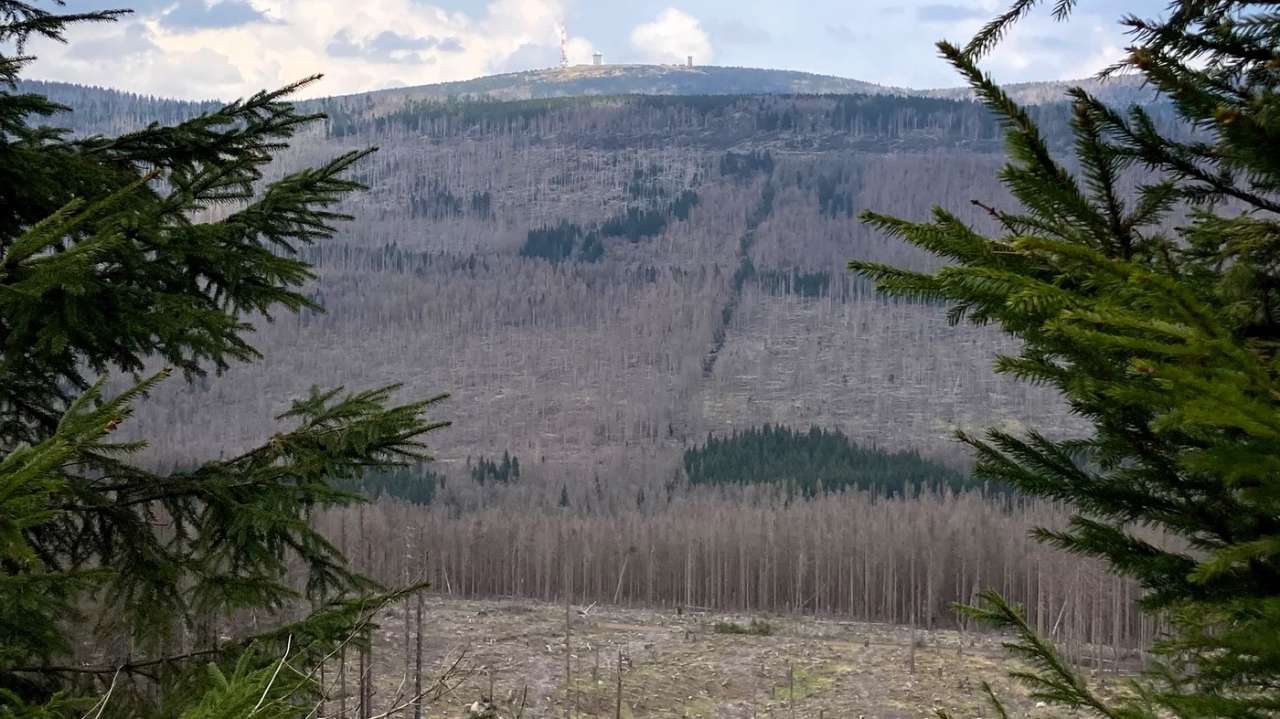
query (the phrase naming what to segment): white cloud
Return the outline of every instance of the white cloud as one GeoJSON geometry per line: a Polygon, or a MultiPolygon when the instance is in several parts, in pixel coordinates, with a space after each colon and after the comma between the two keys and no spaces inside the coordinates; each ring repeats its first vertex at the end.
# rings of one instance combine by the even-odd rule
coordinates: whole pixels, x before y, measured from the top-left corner
{"type": "MultiPolygon", "coordinates": [[[[524,47],[553,47],[558,59],[558,24],[564,21],[567,0],[491,0],[479,13],[450,12],[419,0],[274,0],[269,9],[274,22],[250,22],[229,26],[172,28],[158,11],[115,25],[74,28],[69,34],[70,46],[34,42],[31,49],[41,58],[30,67],[29,77],[109,86],[127,90],[188,98],[232,99],[323,72],[325,79],[308,89],[309,96],[352,93],[405,84],[413,85],[472,78],[512,67],[511,58],[524,47]],[[127,35],[138,50],[131,53],[72,51],[80,41],[89,41],[87,50],[117,46],[127,35]]],[[[594,48],[584,37],[570,38],[570,60],[587,63],[594,48]]],[[[260,0],[237,0],[248,8],[267,8],[260,0]]]]}
{"type": "Polygon", "coordinates": [[[697,18],[675,8],[668,8],[660,13],[655,20],[636,27],[631,33],[630,40],[633,49],[646,61],[658,63],[683,63],[688,55],[692,55],[697,63],[709,63],[713,57],[713,50],[710,39],[697,18]]]}
{"type": "Polygon", "coordinates": [[[1126,50],[1113,38],[1108,35],[1107,28],[1095,25],[1092,29],[1093,42],[1091,44],[1094,49],[1093,54],[1078,64],[1071,66],[1061,73],[1059,79],[1069,80],[1092,76],[1124,59],[1127,55],[1126,50]]]}

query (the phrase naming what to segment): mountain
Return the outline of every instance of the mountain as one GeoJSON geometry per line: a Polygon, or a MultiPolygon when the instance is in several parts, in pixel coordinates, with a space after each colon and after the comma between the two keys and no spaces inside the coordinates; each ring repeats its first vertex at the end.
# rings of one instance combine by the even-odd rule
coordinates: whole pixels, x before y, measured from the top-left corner
{"type": "MultiPolygon", "coordinates": [[[[476,79],[362,93],[357,96],[391,100],[395,102],[430,100],[522,100],[559,97],[643,95],[833,95],[862,94],[931,97],[956,100],[973,99],[973,92],[967,87],[920,90],[888,86],[853,79],[795,71],[715,66],[639,65],[576,65],[571,67],[542,69],[483,77],[476,79]]],[[[1148,104],[1158,101],[1158,95],[1133,76],[1118,76],[1104,81],[1092,77],[1079,80],[1015,83],[1004,87],[1014,100],[1024,104],[1043,104],[1067,100],[1067,89],[1080,85],[1106,102],[1119,105],[1148,104]]]]}
{"type": "MultiPolygon", "coordinates": [[[[459,81],[381,90],[325,99],[329,101],[356,101],[393,106],[412,101],[521,100],[567,97],[646,95],[840,95],[857,94],[929,97],[954,100],[972,99],[973,93],[966,87],[920,90],[888,86],[846,78],[785,70],[711,66],[639,65],[579,65],[562,68],[539,69],[459,81]]],[[[1066,100],[1069,87],[1081,86],[1107,102],[1120,105],[1153,103],[1159,99],[1153,90],[1143,88],[1137,78],[1122,76],[1103,81],[1092,78],[1079,80],[1011,84],[1005,88],[1016,101],[1026,104],[1043,104],[1066,100]]],[[[83,111],[91,111],[105,102],[118,104],[134,99],[144,100],[163,122],[179,108],[193,104],[98,88],[94,101],[76,105],[83,111]]],[[[62,100],[81,91],[79,86],[56,82],[24,81],[22,87],[62,100]]],[[[206,108],[209,103],[195,103],[206,108]]]]}
{"type": "MultiPolygon", "coordinates": [[[[1013,83],[1002,87],[1017,103],[1032,105],[1063,101],[1068,99],[1067,92],[1070,88],[1080,87],[1104,102],[1115,106],[1148,105],[1160,103],[1162,98],[1157,91],[1145,85],[1140,77],[1123,75],[1104,79],[1092,78],[1064,81],[1013,83]]],[[[974,99],[974,92],[966,87],[920,91],[911,93],[931,97],[959,100],[974,99]]]]}
{"type": "MultiPolygon", "coordinates": [[[[937,260],[867,229],[856,217],[865,208],[920,219],[940,204],[979,230],[992,230],[990,217],[969,202],[1008,203],[996,174],[1003,161],[1001,126],[972,101],[900,94],[755,94],[746,82],[801,82],[800,74],[678,68],[630,68],[607,80],[610,67],[490,78],[468,91],[552,95],[574,76],[581,87],[702,91],[740,87],[745,94],[539,96],[521,100],[469,99],[438,86],[306,101],[331,116],[280,154],[267,179],[358,147],[379,146],[356,175],[371,188],[341,208],[355,217],[333,241],[305,250],[319,275],[310,292],[328,310],[256,322],[254,341],[266,359],[196,383],[169,382],[144,403],[129,430],[151,440],[154,460],[174,464],[247,445],[276,431],[274,416],[313,385],[361,387],[399,382],[412,397],[448,390],[454,397],[442,410],[455,426],[431,440],[444,464],[509,451],[559,477],[668,476],[679,470],[683,450],[709,436],[768,423],[838,430],[857,443],[961,462],[963,456],[950,439],[953,429],[1028,423],[1055,434],[1081,429],[1053,392],[992,374],[991,362],[1010,342],[995,329],[948,325],[943,307],[885,301],[842,269],[854,257],[928,269],[937,260]]],[[[209,107],[60,84],[25,83],[74,109],[51,120],[82,133],[123,131],[154,121],[173,122],[209,107]]],[[[1069,106],[1055,101],[1031,108],[1054,148],[1068,147],[1069,106]]],[[[1156,122],[1169,123],[1168,113],[1154,108],[1156,122]]]]}
{"type": "Polygon", "coordinates": [[[576,65],[571,67],[533,70],[485,77],[469,80],[386,90],[370,93],[375,96],[388,96],[403,100],[485,98],[499,100],[513,100],[573,96],[642,94],[649,95],[828,94],[907,94],[905,90],[845,78],[793,71],[714,66],[637,65],[576,65]]]}

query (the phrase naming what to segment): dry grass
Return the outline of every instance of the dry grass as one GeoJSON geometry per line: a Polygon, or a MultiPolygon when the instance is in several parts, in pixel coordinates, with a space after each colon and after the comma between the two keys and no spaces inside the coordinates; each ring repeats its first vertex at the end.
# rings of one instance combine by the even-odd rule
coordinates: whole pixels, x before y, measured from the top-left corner
{"type": "MultiPolygon", "coordinates": [[[[424,717],[462,717],[466,706],[492,689],[501,717],[514,717],[523,696],[525,700],[524,718],[564,717],[567,703],[574,717],[614,717],[617,657],[623,656],[623,717],[767,718],[816,717],[931,717],[941,707],[960,718],[992,715],[978,689],[987,680],[1009,703],[1013,716],[1048,716],[1049,709],[1035,706],[1005,675],[1010,665],[996,637],[964,635],[954,631],[918,631],[914,673],[909,670],[910,628],[802,617],[770,617],[772,636],[716,633],[716,622],[748,623],[751,617],[687,612],[574,607],[571,651],[573,678],[567,694],[564,681],[564,606],[514,601],[485,602],[431,599],[424,615],[424,684],[465,649],[470,676],[435,705],[424,709],[424,717]]],[[[376,705],[386,704],[395,693],[404,672],[403,615],[398,608],[384,618],[375,651],[378,676],[376,705]]]]}

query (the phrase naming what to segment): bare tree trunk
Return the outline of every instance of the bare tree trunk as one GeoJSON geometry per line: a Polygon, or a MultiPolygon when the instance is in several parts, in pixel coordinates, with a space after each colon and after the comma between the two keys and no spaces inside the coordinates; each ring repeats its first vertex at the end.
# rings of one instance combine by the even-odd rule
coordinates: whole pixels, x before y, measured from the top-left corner
{"type": "Polygon", "coordinates": [[[619,651],[617,661],[616,691],[615,712],[615,719],[622,719],[622,690],[623,686],[622,669],[622,660],[623,656],[621,651],[619,651]]]}
{"type": "Polygon", "coordinates": [[[912,610],[911,621],[910,643],[908,655],[909,673],[914,674],[916,670],[916,655],[917,633],[917,623],[915,606],[912,610]]]}
{"type": "Polygon", "coordinates": [[[788,705],[790,718],[795,719],[795,692],[794,669],[794,665],[788,665],[789,696],[788,705]]]}
{"type": "Polygon", "coordinates": [[[403,659],[403,676],[406,684],[409,678],[411,667],[410,638],[410,599],[406,596],[402,608],[402,617],[403,639],[402,649],[403,659]]]}
{"type": "Polygon", "coordinates": [[[572,686],[571,661],[571,605],[569,584],[571,580],[567,576],[565,590],[565,635],[564,658],[565,693],[565,715],[567,719],[572,719],[572,701],[573,697],[572,686]]]}
{"type": "Polygon", "coordinates": [[[347,713],[347,693],[346,670],[346,656],[344,647],[339,654],[339,715],[340,719],[346,719],[347,713]]]}
{"type": "Polygon", "coordinates": [[[625,573],[630,559],[630,553],[627,553],[621,566],[618,576],[617,584],[614,594],[613,602],[615,605],[619,604],[625,573]]]}
{"type": "Polygon", "coordinates": [[[422,719],[422,652],[423,646],[422,633],[423,597],[420,591],[417,596],[415,615],[416,630],[415,647],[414,719],[422,719]]]}
{"type": "Polygon", "coordinates": [[[366,704],[367,700],[367,688],[366,684],[368,679],[366,649],[362,647],[359,651],[358,658],[358,687],[359,697],[357,706],[359,719],[367,719],[369,715],[369,709],[366,704]]]}

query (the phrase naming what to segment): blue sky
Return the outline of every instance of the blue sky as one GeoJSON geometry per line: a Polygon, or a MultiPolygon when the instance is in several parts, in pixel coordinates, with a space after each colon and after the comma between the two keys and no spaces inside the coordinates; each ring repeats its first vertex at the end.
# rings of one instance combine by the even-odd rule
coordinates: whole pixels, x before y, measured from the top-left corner
{"type": "MultiPolygon", "coordinates": [[[[119,24],[74,29],[67,46],[39,42],[30,49],[40,56],[28,76],[109,86],[150,94],[190,98],[231,98],[320,71],[327,76],[312,94],[338,94],[401,85],[422,84],[553,65],[558,61],[560,26],[568,31],[571,60],[587,63],[592,52],[602,52],[609,63],[676,62],[693,53],[699,63],[801,70],[915,88],[956,85],[954,73],[934,55],[933,43],[940,38],[962,41],[1009,0],[671,0],[666,2],[594,0],[133,0],[67,0],[68,11],[131,5],[137,12],[119,24]]],[[[1126,42],[1116,21],[1122,14],[1157,15],[1164,4],[1159,0],[1081,0],[1071,21],[1056,24],[1042,7],[1018,28],[985,64],[1002,81],[1069,79],[1088,75],[1118,57],[1126,42]]]]}

